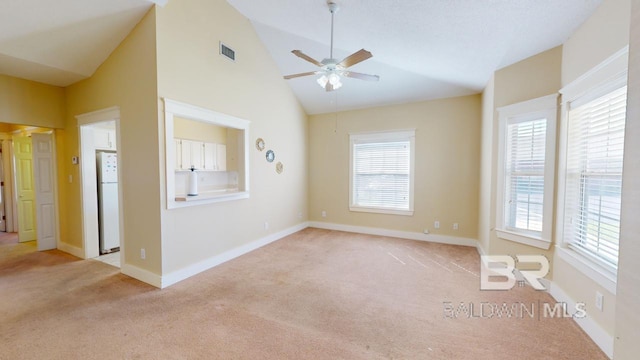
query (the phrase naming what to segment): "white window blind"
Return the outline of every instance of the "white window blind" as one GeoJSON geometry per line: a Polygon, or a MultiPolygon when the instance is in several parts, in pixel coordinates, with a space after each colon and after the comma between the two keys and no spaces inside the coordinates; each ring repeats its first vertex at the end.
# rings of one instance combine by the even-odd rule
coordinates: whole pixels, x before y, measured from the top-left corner
{"type": "Polygon", "coordinates": [[[567,167],[564,239],[572,249],[584,254],[611,268],[617,268],[620,221],[621,193],[627,88],[626,86],[587,102],[574,102],[569,105],[568,122],[567,167]]]}
{"type": "Polygon", "coordinates": [[[351,209],[359,210],[363,208],[396,211],[412,211],[412,147],[413,136],[408,136],[403,133],[392,133],[373,136],[352,136],[352,170],[351,209]]]}
{"type": "Polygon", "coordinates": [[[545,153],[547,119],[537,119],[536,120],[518,121],[509,122],[507,126],[505,159],[504,214],[505,228],[509,230],[520,230],[537,233],[542,232],[544,204],[545,153]]]}

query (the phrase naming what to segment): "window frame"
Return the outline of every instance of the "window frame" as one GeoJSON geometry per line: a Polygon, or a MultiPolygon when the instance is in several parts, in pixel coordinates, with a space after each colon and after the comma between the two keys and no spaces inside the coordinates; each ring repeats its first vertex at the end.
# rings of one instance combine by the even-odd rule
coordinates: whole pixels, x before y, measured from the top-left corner
{"type": "Polygon", "coordinates": [[[349,210],[353,212],[359,212],[376,213],[397,215],[412,216],[414,212],[415,166],[415,129],[410,129],[406,130],[400,130],[360,133],[349,133],[349,210]],[[368,207],[355,204],[354,199],[355,194],[354,187],[355,170],[354,163],[354,145],[365,143],[375,143],[400,141],[403,140],[408,140],[410,144],[409,167],[409,206],[407,210],[394,209],[379,207],[368,207]]]}
{"type": "MultiPolygon", "coordinates": [[[[611,274],[617,273],[617,265],[614,265],[599,256],[595,255],[591,252],[573,244],[573,239],[566,239],[566,221],[568,217],[567,197],[569,182],[567,178],[568,170],[567,164],[569,153],[569,147],[570,123],[571,119],[569,115],[573,108],[578,108],[602,97],[619,90],[627,85],[627,79],[626,74],[610,80],[603,84],[564,102],[563,103],[563,110],[565,130],[562,137],[565,138],[563,157],[564,162],[562,183],[564,190],[562,198],[559,198],[559,203],[562,202],[562,227],[558,226],[559,239],[562,239],[562,246],[566,249],[572,252],[581,258],[611,274]]],[[[622,180],[623,169],[620,175],[620,180],[622,180]]],[[[581,195],[580,201],[583,201],[584,195],[581,195]]],[[[622,193],[619,198],[622,200],[622,193]]],[[[620,222],[621,213],[618,219],[620,222]]],[[[581,173],[581,177],[586,176],[581,173]]]]}
{"type": "Polygon", "coordinates": [[[552,241],[554,199],[555,187],[556,131],[557,123],[558,101],[558,94],[552,94],[546,96],[498,108],[499,120],[498,161],[496,208],[496,233],[499,238],[543,249],[549,249],[552,241]],[[507,173],[506,164],[507,136],[508,125],[513,123],[539,120],[546,119],[545,152],[542,229],[541,231],[521,230],[507,227],[505,214],[506,208],[504,202],[507,189],[506,179],[507,173]]]}
{"type": "Polygon", "coordinates": [[[556,231],[555,236],[557,240],[556,254],[583,274],[610,291],[615,294],[617,278],[617,272],[584,254],[569,247],[564,235],[566,211],[565,203],[567,178],[566,179],[568,135],[568,116],[569,104],[585,96],[592,95],[594,100],[599,91],[601,96],[620,87],[616,84],[627,84],[628,74],[628,46],[625,46],[604,61],[561,89],[560,93],[562,97],[561,106],[561,119],[560,123],[558,168],[563,170],[558,173],[558,185],[556,219],[556,231]]]}

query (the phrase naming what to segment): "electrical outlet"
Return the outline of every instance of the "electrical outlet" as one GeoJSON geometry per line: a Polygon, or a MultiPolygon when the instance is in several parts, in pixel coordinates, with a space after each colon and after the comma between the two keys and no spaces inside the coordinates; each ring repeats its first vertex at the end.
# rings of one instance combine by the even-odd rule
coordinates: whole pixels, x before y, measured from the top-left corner
{"type": "Polygon", "coordinates": [[[439,229],[440,227],[440,222],[436,220],[434,223],[434,227],[435,229],[439,229]]]}
{"type": "Polygon", "coordinates": [[[269,224],[266,220],[264,223],[264,229],[267,230],[269,229],[269,224]]]}
{"type": "Polygon", "coordinates": [[[302,219],[303,215],[303,213],[301,212],[298,213],[298,218],[301,219],[302,219]]]}
{"type": "Polygon", "coordinates": [[[595,306],[598,310],[603,311],[603,304],[604,298],[603,294],[598,291],[596,293],[595,306]]]}
{"type": "Polygon", "coordinates": [[[429,234],[429,230],[428,229],[424,229],[423,232],[425,234],[429,234]]]}
{"type": "Polygon", "coordinates": [[[324,209],[321,213],[321,215],[323,218],[327,216],[326,210],[325,212],[324,209]]]}
{"type": "Polygon", "coordinates": [[[459,230],[459,225],[458,223],[454,223],[453,226],[453,230],[459,230]]]}
{"type": "Polygon", "coordinates": [[[144,260],[145,258],[146,260],[146,252],[144,248],[141,248],[140,251],[140,258],[144,260]]]}

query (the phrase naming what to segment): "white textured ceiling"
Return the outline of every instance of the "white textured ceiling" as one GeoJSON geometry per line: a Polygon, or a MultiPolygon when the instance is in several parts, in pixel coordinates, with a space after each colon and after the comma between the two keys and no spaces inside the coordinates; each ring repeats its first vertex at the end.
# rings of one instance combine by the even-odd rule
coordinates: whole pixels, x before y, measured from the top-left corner
{"type": "MultiPolygon", "coordinates": [[[[344,78],[344,86],[337,91],[326,93],[315,81],[315,76],[286,80],[309,114],[313,114],[471,94],[481,91],[494,71],[564,43],[580,24],[590,16],[603,0],[334,0],[341,6],[335,17],[335,58],[340,59],[362,48],[373,52],[373,58],[354,66],[353,71],[381,75],[378,83],[344,78]]],[[[312,71],[318,69],[289,52],[298,49],[318,60],[329,57],[330,31],[330,15],[325,0],[280,0],[276,1],[226,0],[252,21],[257,33],[269,51],[283,75],[312,71]]]]}
{"type": "Polygon", "coordinates": [[[66,86],[92,75],[99,66],[130,32],[154,3],[165,4],[165,0],[0,0],[0,74],[4,74],[59,86],[66,86]]]}
{"type": "MultiPolygon", "coordinates": [[[[495,70],[561,44],[595,10],[602,0],[336,0],[341,8],[335,18],[335,58],[342,58],[362,48],[371,51],[375,57],[352,67],[353,71],[380,75],[380,82],[369,82],[346,78],[342,89],[328,93],[318,86],[313,76],[286,80],[309,114],[425,100],[476,93],[482,90],[491,75],[495,70]]],[[[154,3],[164,6],[164,0],[0,0],[0,73],[59,86],[65,86],[90,76],[128,34],[154,3]]],[[[298,49],[319,60],[329,57],[330,17],[325,0],[278,0],[274,1],[226,0],[249,18],[283,75],[317,70],[314,66],[291,54],[291,50],[298,49]]]]}

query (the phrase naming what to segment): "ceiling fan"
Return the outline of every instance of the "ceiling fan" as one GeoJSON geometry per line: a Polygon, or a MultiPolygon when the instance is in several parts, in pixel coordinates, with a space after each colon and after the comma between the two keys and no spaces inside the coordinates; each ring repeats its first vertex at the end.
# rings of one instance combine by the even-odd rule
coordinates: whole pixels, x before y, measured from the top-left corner
{"type": "Polygon", "coordinates": [[[331,38],[330,57],[321,61],[317,61],[299,50],[293,50],[292,53],[297,56],[319,67],[320,70],[283,76],[285,80],[312,75],[322,75],[317,80],[318,84],[327,91],[333,91],[342,87],[341,76],[363,80],[372,81],[378,81],[380,76],[360,73],[349,71],[348,68],[372,57],[372,55],[369,51],[362,49],[350,55],[341,61],[339,61],[333,58],[333,44],[334,14],[339,10],[339,6],[333,1],[328,1],[328,7],[331,13],[331,38]]]}

